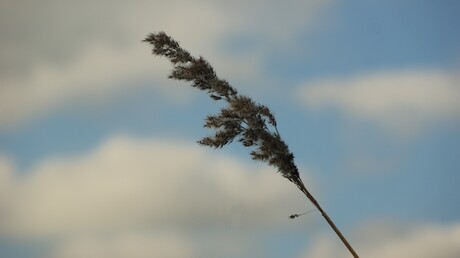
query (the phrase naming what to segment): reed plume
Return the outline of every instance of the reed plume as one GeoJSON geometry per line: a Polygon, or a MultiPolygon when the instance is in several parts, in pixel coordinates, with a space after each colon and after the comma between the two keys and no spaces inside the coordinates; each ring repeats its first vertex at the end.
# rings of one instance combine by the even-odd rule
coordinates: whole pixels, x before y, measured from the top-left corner
{"type": "MultiPolygon", "coordinates": [[[[276,119],[272,112],[265,106],[255,102],[250,98],[240,94],[225,80],[218,78],[212,66],[203,57],[195,58],[188,52],[180,47],[177,41],[162,32],[149,34],[143,41],[149,43],[153,46],[152,54],[168,58],[174,66],[169,78],[171,79],[189,81],[192,86],[208,93],[211,98],[216,101],[224,101],[229,105],[221,109],[219,114],[206,116],[204,127],[216,130],[214,135],[205,137],[198,141],[198,144],[215,148],[220,148],[236,140],[246,147],[251,148],[250,154],[253,160],[260,160],[276,168],[281,175],[296,185],[321,213],[326,220],[354,257],[358,258],[357,254],[320,205],[305,187],[300,177],[298,169],[294,162],[294,157],[278,132],[276,119]]],[[[290,218],[298,217],[297,213],[290,218]]]]}

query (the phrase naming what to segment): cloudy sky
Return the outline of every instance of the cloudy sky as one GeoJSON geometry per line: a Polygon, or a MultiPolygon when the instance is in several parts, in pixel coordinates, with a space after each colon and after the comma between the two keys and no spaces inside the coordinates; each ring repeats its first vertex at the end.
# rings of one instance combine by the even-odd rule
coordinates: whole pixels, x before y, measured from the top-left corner
{"type": "Polygon", "coordinates": [[[197,146],[196,140],[211,133],[201,127],[204,116],[219,111],[219,105],[185,83],[166,80],[171,67],[167,60],[150,55],[151,47],[141,41],[148,33],[165,31],[196,56],[204,56],[214,67],[220,77],[226,79],[242,93],[268,106],[277,116],[280,132],[294,154],[304,182],[362,257],[432,257],[449,258],[460,257],[460,187],[460,32],[460,4],[453,0],[433,0],[341,1],[335,0],[169,1],[86,1],[19,1],[1,0],[0,5],[0,193],[0,256],[5,258],[180,257],[271,257],[322,258],[351,257],[317,211],[290,221],[289,215],[314,209],[297,188],[266,165],[251,161],[247,150],[236,144],[216,151],[197,146]]]}

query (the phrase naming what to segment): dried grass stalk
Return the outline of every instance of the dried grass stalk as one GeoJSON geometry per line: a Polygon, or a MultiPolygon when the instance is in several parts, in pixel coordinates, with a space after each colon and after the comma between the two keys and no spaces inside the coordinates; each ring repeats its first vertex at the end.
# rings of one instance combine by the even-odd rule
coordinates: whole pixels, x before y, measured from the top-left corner
{"type": "Polygon", "coordinates": [[[263,161],[276,168],[281,175],[296,185],[307,197],[320,212],[355,258],[359,257],[345,238],[304,185],[299,175],[299,171],[294,162],[294,156],[289,150],[288,146],[282,139],[278,131],[275,116],[266,106],[256,103],[250,98],[240,94],[225,80],[218,78],[212,66],[202,57],[196,58],[180,47],[178,43],[163,32],[149,34],[143,41],[149,43],[153,46],[152,54],[168,58],[172,63],[174,68],[168,78],[172,79],[190,81],[192,86],[208,93],[211,98],[216,101],[227,101],[228,107],[221,109],[219,114],[206,116],[204,127],[216,130],[214,135],[205,137],[198,141],[199,144],[216,148],[221,148],[237,139],[243,146],[253,148],[250,152],[252,159],[263,161]]]}

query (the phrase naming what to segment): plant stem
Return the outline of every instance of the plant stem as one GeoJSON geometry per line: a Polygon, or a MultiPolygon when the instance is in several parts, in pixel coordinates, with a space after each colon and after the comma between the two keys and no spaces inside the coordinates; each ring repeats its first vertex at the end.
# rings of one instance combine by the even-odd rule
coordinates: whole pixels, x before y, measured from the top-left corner
{"type": "Polygon", "coordinates": [[[222,109],[220,114],[207,117],[205,127],[217,130],[215,136],[207,137],[200,140],[198,144],[216,148],[220,148],[237,139],[246,147],[256,147],[251,153],[252,159],[266,162],[271,166],[276,167],[281,174],[299,188],[316,207],[355,258],[359,257],[345,238],[316,200],[308,191],[300,178],[299,172],[294,162],[294,155],[290,152],[286,143],[282,140],[277,128],[275,117],[267,107],[256,103],[248,97],[240,95],[227,81],[219,79],[210,64],[203,58],[194,58],[185,50],[181,48],[177,42],[163,32],[155,34],[149,34],[144,41],[153,45],[152,54],[168,57],[175,67],[169,78],[178,80],[193,81],[192,86],[208,93],[213,100],[225,99],[230,106],[222,109]],[[267,123],[275,130],[269,130],[267,123]]]}
{"type": "Polygon", "coordinates": [[[321,213],[322,215],[343,243],[347,248],[354,258],[359,258],[359,257],[347,240],[327,214],[322,208],[316,200],[310,193],[306,188],[303,183],[299,177],[299,180],[295,182],[298,187],[306,196],[321,213]]]}

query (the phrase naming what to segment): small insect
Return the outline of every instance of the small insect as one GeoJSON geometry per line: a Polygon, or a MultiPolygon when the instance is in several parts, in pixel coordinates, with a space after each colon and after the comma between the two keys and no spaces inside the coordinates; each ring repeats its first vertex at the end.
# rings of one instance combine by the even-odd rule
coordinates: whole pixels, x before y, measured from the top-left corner
{"type": "Polygon", "coordinates": [[[298,214],[294,214],[289,216],[290,219],[294,219],[295,218],[306,214],[314,211],[318,211],[315,209],[313,210],[311,210],[304,213],[298,214]]]}

